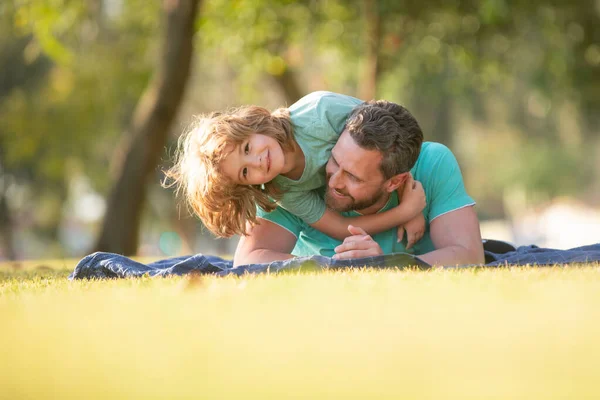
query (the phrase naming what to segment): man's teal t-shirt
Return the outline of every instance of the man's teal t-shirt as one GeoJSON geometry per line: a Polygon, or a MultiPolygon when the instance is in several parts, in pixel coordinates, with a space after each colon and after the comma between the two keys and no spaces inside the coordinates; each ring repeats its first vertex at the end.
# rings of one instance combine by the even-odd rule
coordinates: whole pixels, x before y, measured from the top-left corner
{"type": "MultiPolygon", "coordinates": [[[[423,212],[426,222],[426,230],[424,236],[409,250],[405,250],[406,238],[400,243],[397,242],[397,229],[392,229],[372,236],[386,254],[397,252],[407,252],[418,255],[435,250],[429,234],[429,227],[432,220],[444,214],[475,204],[474,200],[466,193],[461,172],[455,157],[447,147],[438,143],[424,142],[419,157],[411,172],[414,178],[422,183],[427,199],[427,205],[423,212]]],[[[299,256],[322,255],[330,257],[335,254],[334,248],[343,242],[332,238],[311,227],[300,218],[279,207],[269,214],[259,208],[257,215],[261,218],[268,220],[286,229],[296,236],[298,240],[292,254],[299,256]]],[[[388,202],[380,212],[398,205],[397,193],[393,191],[388,202]]],[[[341,213],[346,216],[359,216],[357,212],[352,211],[341,213]]],[[[324,194],[324,186],[320,194],[324,194]]]]}

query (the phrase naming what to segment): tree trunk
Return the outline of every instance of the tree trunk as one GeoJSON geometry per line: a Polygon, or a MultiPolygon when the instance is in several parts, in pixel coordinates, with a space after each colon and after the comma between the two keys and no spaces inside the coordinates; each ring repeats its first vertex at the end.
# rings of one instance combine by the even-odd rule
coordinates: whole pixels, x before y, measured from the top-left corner
{"type": "Polygon", "coordinates": [[[377,83],[379,76],[379,54],[381,31],[381,23],[378,4],[378,0],[364,0],[366,24],[366,57],[359,85],[359,98],[368,101],[376,98],[377,91],[377,83]]]}
{"type": "Polygon", "coordinates": [[[441,91],[440,95],[441,97],[433,118],[434,124],[431,131],[435,141],[443,144],[451,148],[453,147],[452,139],[452,125],[451,102],[451,98],[446,89],[441,91]]]}
{"type": "Polygon", "coordinates": [[[141,216],[146,195],[145,187],[148,177],[156,166],[161,152],[166,142],[171,124],[181,103],[191,67],[193,48],[194,25],[201,0],[163,0],[163,8],[167,16],[165,37],[156,72],[138,103],[127,135],[119,148],[123,150],[116,160],[117,178],[110,194],[101,232],[94,247],[96,251],[105,251],[128,255],[134,254],[137,249],[141,216]]]}
{"type": "Polygon", "coordinates": [[[13,234],[13,225],[6,196],[6,183],[4,182],[1,189],[0,196],[0,247],[6,259],[11,260],[16,260],[16,252],[14,247],[13,234]]]}
{"type": "Polygon", "coordinates": [[[272,75],[274,80],[284,95],[287,105],[291,105],[301,98],[304,94],[300,88],[295,73],[287,67],[284,72],[280,75],[272,75]]]}

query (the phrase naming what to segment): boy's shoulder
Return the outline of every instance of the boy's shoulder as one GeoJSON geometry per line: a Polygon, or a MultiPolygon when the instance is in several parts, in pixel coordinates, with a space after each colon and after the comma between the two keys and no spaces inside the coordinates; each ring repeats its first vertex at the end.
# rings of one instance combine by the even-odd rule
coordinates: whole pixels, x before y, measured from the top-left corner
{"type": "Polygon", "coordinates": [[[329,107],[337,104],[342,105],[346,105],[350,104],[354,106],[362,103],[363,101],[351,96],[327,91],[316,91],[306,95],[289,107],[290,111],[298,110],[309,107],[318,109],[322,107],[329,107]]]}

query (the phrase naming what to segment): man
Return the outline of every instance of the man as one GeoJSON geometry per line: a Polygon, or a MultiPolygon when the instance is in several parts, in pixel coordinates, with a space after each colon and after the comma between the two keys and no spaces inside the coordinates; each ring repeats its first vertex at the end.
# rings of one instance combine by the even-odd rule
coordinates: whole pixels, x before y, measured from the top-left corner
{"type": "MultiPolygon", "coordinates": [[[[423,185],[428,201],[423,213],[426,228],[424,236],[409,250],[431,265],[449,265],[483,263],[484,259],[478,219],[473,207],[475,203],[466,193],[458,164],[451,151],[441,144],[422,142],[422,132],[416,120],[404,107],[385,101],[373,101],[357,106],[350,115],[337,143],[333,148],[326,169],[327,182],[324,195],[328,207],[349,216],[366,215],[384,211],[398,204],[397,189],[411,183],[411,175],[423,185]]],[[[350,236],[342,243],[312,228],[299,218],[279,207],[269,214],[259,209],[260,223],[251,228],[248,235],[240,239],[234,258],[234,265],[269,262],[293,257],[318,254],[340,258],[353,258],[407,251],[405,244],[398,241],[395,229],[371,236],[359,228],[349,226],[350,236]]]]}

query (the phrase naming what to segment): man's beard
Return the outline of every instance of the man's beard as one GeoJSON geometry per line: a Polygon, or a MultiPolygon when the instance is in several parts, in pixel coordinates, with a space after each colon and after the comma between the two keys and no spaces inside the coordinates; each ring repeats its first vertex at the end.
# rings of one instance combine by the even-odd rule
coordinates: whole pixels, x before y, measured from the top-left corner
{"type": "Polygon", "coordinates": [[[372,206],[377,202],[385,195],[385,191],[381,188],[368,198],[357,201],[356,199],[347,193],[342,193],[345,197],[345,199],[338,199],[333,197],[330,192],[336,189],[326,187],[325,199],[326,205],[331,209],[338,212],[344,212],[356,210],[362,210],[372,206]]]}

